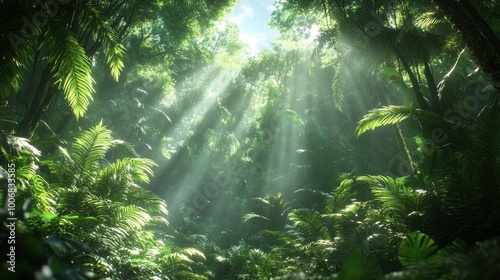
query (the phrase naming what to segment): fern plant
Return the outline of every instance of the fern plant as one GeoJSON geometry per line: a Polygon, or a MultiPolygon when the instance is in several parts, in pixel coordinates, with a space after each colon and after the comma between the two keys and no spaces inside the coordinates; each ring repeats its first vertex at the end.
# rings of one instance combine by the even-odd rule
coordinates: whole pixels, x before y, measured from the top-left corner
{"type": "Polygon", "coordinates": [[[103,224],[117,228],[108,234],[103,232],[103,239],[96,236],[95,240],[105,240],[107,236],[118,243],[110,242],[111,248],[120,244],[119,240],[125,241],[130,234],[129,230],[139,229],[152,219],[150,214],[167,215],[165,202],[150,192],[142,188],[140,184],[149,183],[149,176],[152,176],[152,167],[156,165],[150,159],[132,158],[123,158],[111,163],[107,162],[105,156],[113,144],[111,133],[101,123],[76,138],[69,151],[61,147],[59,156],[42,161],[54,176],[54,192],[58,194],[57,209],[63,218],[70,219],[73,224],[82,227],[95,226],[103,224]]]}
{"type": "Polygon", "coordinates": [[[168,213],[165,201],[143,187],[153,174],[154,162],[148,159],[124,157],[110,162],[107,158],[107,151],[121,142],[112,140],[111,133],[101,123],[77,136],[69,148],[59,147],[59,153],[41,161],[43,167],[50,172],[44,176],[51,196],[50,211],[42,207],[24,224],[27,230],[47,236],[59,236],[88,243],[92,249],[90,253],[74,252],[71,258],[77,266],[92,270],[101,276],[116,278],[136,279],[160,274],[171,275],[172,279],[206,279],[193,269],[195,267],[204,267],[198,263],[204,260],[203,254],[194,248],[179,248],[170,242],[166,244],[165,236],[155,232],[154,228],[162,228],[169,224],[166,219],[168,213]]]}

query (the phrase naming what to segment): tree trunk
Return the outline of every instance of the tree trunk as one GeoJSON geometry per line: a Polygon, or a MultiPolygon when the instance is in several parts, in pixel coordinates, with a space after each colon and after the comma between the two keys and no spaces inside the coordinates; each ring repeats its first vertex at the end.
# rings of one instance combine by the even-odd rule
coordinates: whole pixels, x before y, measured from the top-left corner
{"type": "Polygon", "coordinates": [[[429,105],[425,99],[421,91],[421,89],[417,78],[411,69],[411,67],[397,47],[393,47],[398,55],[399,59],[403,65],[403,66],[408,74],[417,100],[421,109],[430,111],[431,109],[429,105]]]}
{"type": "Polygon", "coordinates": [[[492,29],[471,4],[468,0],[432,0],[438,6],[455,29],[459,31],[463,39],[477,63],[498,92],[500,92],[500,41],[495,35],[492,29]]]}
{"type": "Polygon", "coordinates": [[[430,59],[429,55],[425,52],[423,58],[424,68],[424,72],[429,90],[431,101],[431,109],[435,112],[439,114],[443,113],[442,112],[438,95],[437,87],[434,78],[432,74],[430,63],[429,64],[430,59]]]}
{"type": "Polygon", "coordinates": [[[46,68],[43,72],[40,81],[40,85],[36,91],[33,99],[28,109],[16,130],[16,134],[21,137],[30,138],[33,134],[37,126],[43,115],[47,110],[49,106],[51,101],[55,95],[52,86],[50,69],[46,68]]]}

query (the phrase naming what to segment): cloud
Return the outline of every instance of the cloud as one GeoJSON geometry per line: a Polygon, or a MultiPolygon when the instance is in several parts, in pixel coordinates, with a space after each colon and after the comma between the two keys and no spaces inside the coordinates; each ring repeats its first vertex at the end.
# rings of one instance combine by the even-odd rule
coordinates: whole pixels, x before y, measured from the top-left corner
{"type": "Polygon", "coordinates": [[[272,3],[270,6],[269,4],[266,8],[268,11],[273,12],[277,9],[276,8],[272,3]]]}
{"type": "Polygon", "coordinates": [[[229,19],[229,21],[234,23],[240,25],[243,20],[247,18],[253,18],[254,12],[253,8],[250,5],[246,4],[242,4],[241,7],[241,12],[240,12],[236,15],[231,16],[229,19]]]}
{"type": "Polygon", "coordinates": [[[243,43],[247,45],[251,54],[251,55],[255,55],[258,53],[259,49],[266,45],[268,40],[268,36],[264,33],[257,33],[251,34],[242,32],[241,34],[240,32],[240,39],[243,43]]]}
{"type": "Polygon", "coordinates": [[[306,34],[306,37],[302,40],[305,42],[310,44],[315,42],[315,40],[319,37],[320,33],[320,29],[318,25],[313,24],[309,30],[308,34],[306,34]]]}

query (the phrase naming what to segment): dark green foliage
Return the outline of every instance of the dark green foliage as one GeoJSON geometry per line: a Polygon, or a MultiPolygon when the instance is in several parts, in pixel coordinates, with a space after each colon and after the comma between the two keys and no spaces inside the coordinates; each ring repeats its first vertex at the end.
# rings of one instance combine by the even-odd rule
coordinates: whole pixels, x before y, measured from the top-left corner
{"type": "Polygon", "coordinates": [[[260,229],[273,230],[281,230],[286,224],[288,215],[290,208],[280,192],[276,195],[268,195],[263,198],[254,198],[255,206],[253,207],[257,213],[252,212],[243,216],[243,223],[252,223],[252,226],[260,229]]]}
{"type": "Polygon", "coordinates": [[[358,249],[353,252],[351,256],[347,258],[345,262],[342,267],[341,271],[338,276],[333,279],[336,279],[373,279],[382,279],[383,274],[381,270],[377,264],[374,258],[370,258],[363,255],[360,249],[358,249]]]}
{"type": "Polygon", "coordinates": [[[235,22],[249,20],[272,2],[242,1],[243,16],[229,13],[236,0],[170,1],[116,0],[104,1],[0,1],[0,246],[2,250],[1,279],[216,279],[231,280],[278,279],[500,279],[500,105],[498,97],[498,65],[499,4],[494,1],[280,0],[273,4],[271,24],[282,33],[268,48],[255,55],[245,43],[250,35],[235,22]],[[3,237],[10,235],[7,216],[16,216],[16,275],[8,274],[5,250],[11,250],[3,237]],[[43,24],[32,21],[40,13],[45,15],[43,24]],[[16,203],[10,202],[14,190],[16,203]]]}

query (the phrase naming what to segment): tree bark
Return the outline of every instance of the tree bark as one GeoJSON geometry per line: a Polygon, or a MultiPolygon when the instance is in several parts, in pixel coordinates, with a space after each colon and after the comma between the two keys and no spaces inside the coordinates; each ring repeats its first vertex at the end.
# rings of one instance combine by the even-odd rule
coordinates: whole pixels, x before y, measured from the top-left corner
{"type": "Polygon", "coordinates": [[[440,9],[455,29],[459,31],[465,43],[468,47],[476,62],[497,91],[500,93],[500,41],[486,21],[482,18],[472,4],[467,0],[432,0],[440,9]]]}

